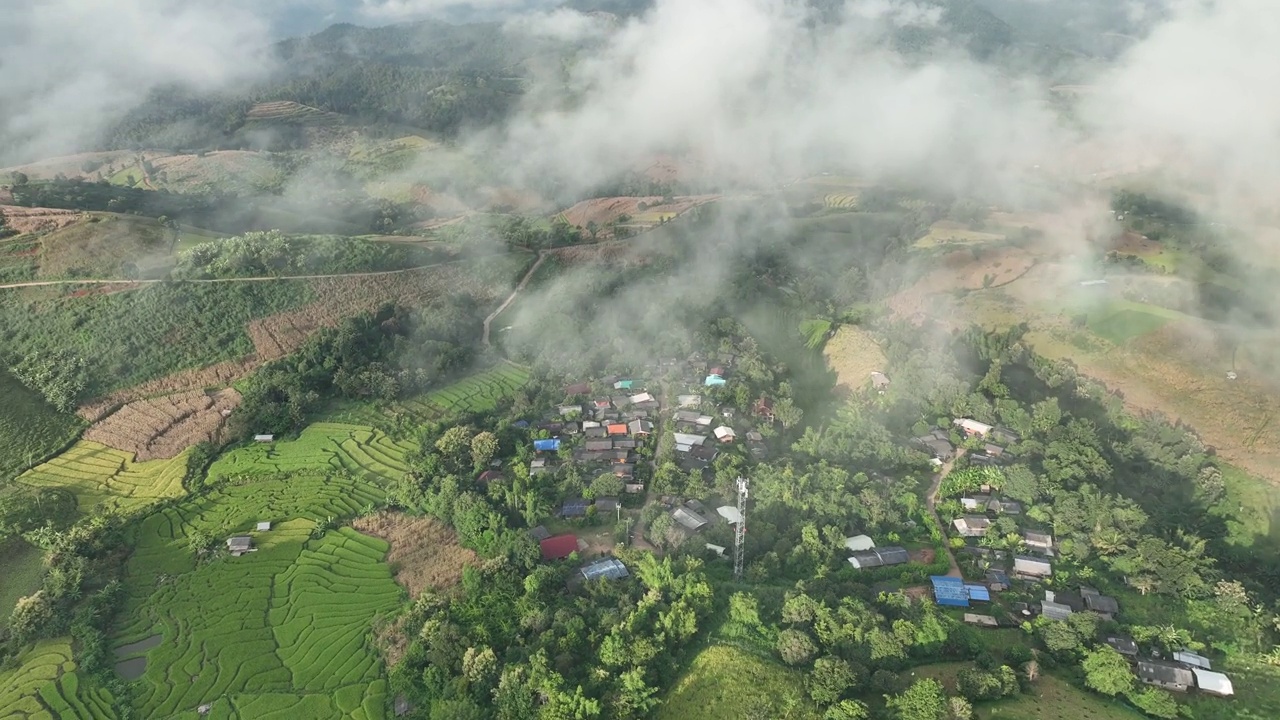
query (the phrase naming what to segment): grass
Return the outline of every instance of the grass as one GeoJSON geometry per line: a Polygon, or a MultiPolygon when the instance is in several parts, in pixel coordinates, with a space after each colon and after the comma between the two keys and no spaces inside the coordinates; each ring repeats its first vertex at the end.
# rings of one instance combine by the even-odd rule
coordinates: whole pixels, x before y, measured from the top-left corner
{"type": "Polygon", "coordinates": [[[61,413],[51,406],[37,393],[24,386],[4,368],[0,367],[0,466],[0,485],[20,472],[52,455],[70,443],[84,429],[84,421],[71,413],[61,413]]]}
{"type": "Polygon", "coordinates": [[[0,626],[5,624],[17,600],[40,589],[43,572],[43,555],[40,549],[20,539],[15,538],[0,544],[0,626]]]}
{"type": "Polygon", "coordinates": [[[1006,239],[1005,234],[971,230],[960,223],[943,220],[933,224],[926,235],[917,240],[913,245],[918,248],[930,248],[944,246],[970,246],[1002,241],[1006,239]]]}
{"type": "Polygon", "coordinates": [[[87,277],[110,279],[128,277],[159,277],[164,275],[172,265],[169,231],[155,219],[104,213],[42,236],[38,275],[42,278],[87,277]]]}
{"type": "Polygon", "coordinates": [[[126,567],[123,621],[115,639],[118,647],[160,633],[163,641],[149,652],[146,670],[136,685],[135,707],[141,717],[163,717],[217,700],[222,717],[343,717],[382,718],[387,691],[376,655],[364,639],[375,616],[393,610],[403,597],[384,560],[387,544],[343,528],[312,540],[311,531],[326,519],[356,516],[362,506],[382,500],[382,492],[367,480],[344,474],[316,477],[297,475],[223,487],[148,517],[136,527],[136,548],[126,567]],[[265,519],[274,523],[270,532],[252,533],[257,551],[238,558],[223,556],[199,564],[187,541],[197,531],[221,540],[233,534],[246,532],[265,519]]]}
{"type": "Polygon", "coordinates": [[[299,471],[314,472],[326,470],[349,472],[378,483],[393,483],[409,471],[404,455],[416,449],[416,445],[407,441],[395,441],[381,431],[368,426],[323,422],[307,426],[295,440],[251,444],[224,454],[211,465],[207,474],[211,480],[223,477],[299,471]]]}
{"type": "Polygon", "coordinates": [[[799,673],[773,662],[725,645],[712,645],[698,654],[685,674],[670,691],[654,716],[658,720],[693,720],[735,717],[768,717],[778,720],[816,720],[821,716],[805,694],[803,679],[799,673]]]}
{"type": "Polygon", "coordinates": [[[379,403],[358,402],[334,403],[325,414],[325,419],[377,428],[401,436],[406,428],[427,422],[445,420],[466,413],[491,411],[504,399],[529,382],[528,371],[514,365],[506,364],[472,375],[439,389],[390,405],[379,403]]]}
{"type": "Polygon", "coordinates": [[[112,508],[124,511],[134,510],[164,498],[177,497],[183,494],[182,480],[186,470],[188,452],[183,453],[174,458],[135,463],[133,454],[111,448],[95,442],[81,440],[59,455],[19,476],[17,482],[34,487],[62,489],[75,496],[79,510],[86,514],[97,509],[112,508]]]}
{"type": "Polygon", "coordinates": [[[850,325],[844,325],[838,329],[834,336],[824,346],[824,354],[827,364],[836,372],[838,385],[855,391],[869,386],[871,373],[875,371],[885,371],[887,361],[879,346],[870,334],[858,327],[850,325]]]}
{"type": "Polygon", "coordinates": [[[1280,667],[1268,665],[1253,657],[1237,657],[1229,655],[1220,663],[1215,663],[1214,670],[1228,674],[1232,681],[1235,698],[1228,699],[1196,694],[1178,700],[1188,705],[1195,720],[1271,720],[1280,716],[1280,667]]]}
{"type": "Polygon", "coordinates": [[[1233,466],[1222,464],[1221,468],[1226,491],[1224,499],[1210,511],[1225,519],[1227,530],[1226,543],[1243,548],[1252,548],[1258,545],[1280,546],[1280,489],[1233,466]]]}
{"type": "Polygon", "coordinates": [[[69,641],[65,638],[41,641],[19,654],[12,669],[0,670],[0,718],[76,718],[80,720],[105,720],[116,717],[111,709],[112,699],[107,692],[82,685],[76,672],[69,641]]]}
{"type": "Polygon", "coordinates": [[[1111,701],[1073,686],[1064,680],[1051,675],[1042,675],[1034,684],[1031,692],[993,703],[978,705],[976,715],[979,720],[1140,720],[1146,716],[1118,701],[1111,701]]]}
{"type": "Polygon", "coordinates": [[[805,345],[810,349],[817,349],[824,343],[831,328],[832,324],[830,320],[818,319],[808,319],[800,322],[800,331],[805,340],[805,345]]]}

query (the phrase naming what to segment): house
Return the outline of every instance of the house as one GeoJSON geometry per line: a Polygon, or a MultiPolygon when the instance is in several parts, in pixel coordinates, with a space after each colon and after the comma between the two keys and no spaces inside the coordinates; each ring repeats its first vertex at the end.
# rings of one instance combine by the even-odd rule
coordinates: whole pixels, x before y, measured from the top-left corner
{"type": "Polygon", "coordinates": [[[653,423],[647,420],[636,419],[631,421],[628,425],[628,430],[631,435],[639,437],[650,435],[654,428],[653,423]]]}
{"type": "Polygon", "coordinates": [[[1069,608],[1074,612],[1080,612],[1085,609],[1085,605],[1080,594],[1068,591],[1058,590],[1056,591],[1046,590],[1044,594],[1045,600],[1057,603],[1065,606],[1069,608]]]}
{"type": "Polygon", "coordinates": [[[529,530],[529,534],[535,541],[540,542],[552,536],[544,526],[540,525],[529,530]]]}
{"type": "Polygon", "coordinates": [[[647,392],[632,395],[628,400],[631,405],[640,406],[656,406],[657,402],[653,395],[647,392]]]}
{"type": "Polygon", "coordinates": [[[992,523],[987,517],[969,515],[954,519],[953,524],[960,536],[965,537],[983,537],[992,523]]]}
{"type": "Polygon", "coordinates": [[[984,585],[973,583],[966,583],[964,587],[970,600],[982,602],[991,602],[990,590],[984,585]]]}
{"type": "Polygon", "coordinates": [[[254,436],[254,442],[271,442],[275,439],[273,434],[259,434],[254,436]]]}
{"type": "Polygon", "coordinates": [[[727,426],[718,426],[713,432],[716,438],[723,443],[732,443],[736,438],[734,430],[727,426]]]}
{"type": "Polygon", "coordinates": [[[586,440],[584,444],[584,449],[588,452],[598,452],[612,450],[613,448],[613,441],[608,439],[598,439],[594,440],[586,440]]]}
{"type": "Polygon", "coordinates": [[[994,458],[1002,456],[1004,452],[1004,448],[998,444],[986,443],[983,447],[983,451],[988,455],[994,458]]]}
{"type": "Polygon", "coordinates": [[[559,450],[560,446],[560,439],[542,439],[540,440],[535,440],[533,444],[536,451],[543,452],[554,452],[559,450]]]}
{"type": "Polygon", "coordinates": [[[620,435],[625,436],[628,431],[627,425],[623,423],[612,423],[606,426],[607,434],[611,436],[620,435]]]}
{"type": "Polygon", "coordinates": [[[1015,501],[1001,499],[999,498],[992,498],[987,504],[986,509],[990,512],[998,514],[1021,515],[1023,508],[1021,504],[1015,501]]]}
{"type": "Polygon", "coordinates": [[[633,478],[634,474],[635,465],[631,463],[614,463],[610,469],[614,475],[625,480],[633,478]]]}
{"type": "Polygon", "coordinates": [[[969,418],[957,418],[952,422],[961,429],[967,437],[986,437],[995,427],[969,418]]]}
{"type": "Polygon", "coordinates": [[[479,475],[476,479],[477,482],[481,484],[487,484],[492,481],[501,479],[503,476],[501,472],[496,470],[487,470],[479,475]]]}
{"type": "Polygon", "coordinates": [[[638,445],[637,441],[632,439],[619,438],[612,441],[615,449],[622,449],[629,450],[636,449],[638,445]]]}
{"type": "Polygon", "coordinates": [[[912,439],[915,444],[938,460],[946,462],[954,458],[955,454],[955,448],[946,433],[940,430],[935,430],[930,433],[912,439]]]}
{"type": "Polygon", "coordinates": [[[271,521],[264,521],[256,523],[256,530],[259,532],[266,532],[271,530],[271,521]]]}
{"type": "Polygon", "coordinates": [[[585,382],[568,385],[563,389],[565,396],[570,397],[589,394],[591,390],[590,384],[585,382]]]}
{"type": "Polygon", "coordinates": [[[538,475],[546,473],[549,468],[545,458],[535,458],[530,463],[529,475],[538,475]]]}
{"type": "Polygon", "coordinates": [[[720,557],[724,557],[726,549],[724,546],[721,546],[710,543],[706,543],[705,546],[706,549],[711,551],[720,557]]]}
{"type": "Polygon", "coordinates": [[[998,427],[994,427],[991,433],[992,438],[1001,443],[1007,445],[1017,443],[1021,441],[1021,437],[1016,433],[1006,428],[998,427]]]}
{"type": "Polygon", "coordinates": [[[570,421],[563,424],[562,431],[567,434],[576,434],[580,432],[581,424],[575,421],[570,421]]]}
{"type": "Polygon", "coordinates": [[[1185,665],[1198,667],[1207,670],[1211,670],[1211,664],[1208,658],[1185,649],[1173,653],[1173,657],[1174,661],[1185,665]]]}
{"type": "Polygon", "coordinates": [[[1231,697],[1234,693],[1232,683],[1227,675],[1199,668],[1192,668],[1192,672],[1195,678],[1197,689],[1201,692],[1221,697],[1231,697]]]}
{"type": "Polygon", "coordinates": [[[873,389],[882,394],[890,385],[890,380],[883,372],[875,371],[870,374],[871,385],[873,389]]]}
{"type": "Polygon", "coordinates": [[[594,506],[598,514],[603,513],[607,513],[612,514],[616,512],[619,505],[618,500],[612,497],[597,498],[594,502],[594,506]]]}
{"type": "Polygon", "coordinates": [[[1052,601],[1046,600],[1041,602],[1041,614],[1048,618],[1055,620],[1064,621],[1073,614],[1073,610],[1069,606],[1052,601]]]}
{"type": "Polygon", "coordinates": [[[558,515],[562,517],[584,517],[587,513],[587,509],[591,504],[588,500],[579,498],[564,501],[558,515]]]}
{"type": "Polygon", "coordinates": [[[693,424],[702,416],[700,412],[689,410],[678,410],[672,415],[677,422],[693,424]]]}
{"type": "Polygon", "coordinates": [[[964,510],[969,511],[985,511],[991,501],[991,497],[987,495],[976,495],[972,496],[964,496],[959,499],[964,510]]]}
{"type": "Polygon", "coordinates": [[[544,539],[539,544],[543,560],[555,560],[567,558],[578,549],[578,538],[572,534],[564,534],[544,539]]]}
{"type": "Polygon", "coordinates": [[[606,558],[585,566],[580,571],[584,579],[589,580],[601,579],[614,580],[627,577],[629,572],[625,565],[615,558],[606,558]]]}
{"type": "Polygon", "coordinates": [[[898,546],[890,546],[888,547],[875,549],[854,553],[848,560],[855,569],[865,569],[902,564],[909,562],[909,554],[905,548],[898,546]]]}
{"type": "Polygon", "coordinates": [[[586,423],[584,423],[584,436],[588,438],[602,438],[607,437],[608,434],[606,429],[603,425],[597,424],[588,427],[586,423]]]}
{"type": "Polygon", "coordinates": [[[725,505],[717,508],[716,512],[730,524],[735,524],[743,520],[743,517],[736,506],[725,505]]]}
{"type": "Polygon", "coordinates": [[[1052,565],[1046,560],[1025,556],[1015,556],[1013,571],[1014,576],[1022,579],[1039,580],[1052,575],[1052,565]]]}
{"type": "Polygon", "coordinates": [[[707,520],[703,518],[696,513],[684,507],[677,507],[672,512],[673,519],[683,527],[691,532],[695,532],[699,530],[707,524],[707,520]]]}
{"type": "Polygon", "coordinates": [[[845,547],[852,552],[859,552],[874,549],[875,545],[873,539],[866,535],[859,535],[846,538],[845,547]]]}
{"type": "Polygon", "coordinates": [[[1140,659],[1137,664],[1137,675],[1141,681],[1147,684],[1178,692],[1187,692],[1195,683],[1195,677],[1191,671],[1180,666],[1155,660],[1145,659],[1140,659]]]}
{"type": "Polygon", "coordinates": [[[252,546],[252,538],[247,535],[240,535],[229,538],[226,542],[227,547],[233,557],[238,557],[244,554],[256,550],[252,546]]]}
{"type": "Polygon", "coordinates": [[[702,516],[706,516],[708,513],[707,509],[701,502],[696,499],[690,499],[685,501],[684,505],[685,507],[702,516]]]}
{"type": "Polygon", "coordinates": [[[989,590],[997,592],[1001,592],[1011,586],[1011,582],[1009,577],[1004,571],[996,569],[989,569],[986,574],[985,579],[988,584],[989,590]]]}
{"type": "Polygon", "coordinates": [[[624,486],[624,492],[631,494],[644,493],[644,483],[626,483],[624,486]]]}
{"type": "Polygon", "coordinates": [[[581,414],[583,409],[581,405],[562,405],[557,407],[558,413],[561,417],[567,417],[579,415],[581,414]]]}
{"type": "Polygon", "coordinates": [[[1110,646],[1120,654],[1130,658],[1136,657],[1139,651],[1137,643],[1131,637],[1123,636],[1108,636],[1105,640],[1106,644],[1110,646]]]}
{"type": "Polygon", "coordinates": [[[613,389],[618,390],[631,390],[635,381],[628,379],[623,380],[618,380],[612,384],[613,389]]]}
{"type": "Polygon", "coordinates": [[[936,603],[941,606],[960,607],[969,607],[969,598],[963,580],[957,577],[937,576],[930,577],[936,603]]]}
{"type": "Polygon", "coordinates": [[[680,408],[697,408],[701,403],[701,396],[696,394],[683,394],[677,396],[677,406],[680,408]]]}
{"type": "Polygon", "coordinates": [[[1053,547],[1053,540],[1052,536],[1048,534],[1029,531],[1024,531],[1022,534],[1024,542],[1029,549],[1037,550],[1047,552],[1051,551],[1053,547]]]}
{"type": "Polygon", "coordinates": [[[754,443],[763,443],[763,435],[757,431],[753,430],[747,433],[746,436],[748,441],[754,443]]]}
{"type": "Polygon", "coordinates": [[[1102,595],[1092,588],[1082,587],[1081,593],[1085,607],[1089,610],[1097,613],[1105,619],[1110,620],[1119,612],[1118,602],[1113,597],[1102,595]]]}
{"type": "Polygon", "coordinates": [[[690,448],[694,446],[700,446],[707,440],[706,436],[693,434],[681,433],[673,433],[676,445],[678,451],[682,445],[690,448]]]}
{"type": "Polygon", "coordinates": [[[724,366],[718,365],[713,365],[707,371],[709,375],[721,376],[722,377],[726,374],[724,366]]]}
{"type": "Polygon", "coordinates": [[[999,624],[995,617],[989,615],[985,615],[969,613],[965,613],[963,617],[964,622],[971,624],[988,627],[998,627],[999,624]]]}
{"type": "Polygon", "coordinates": [[[753,406],[753,414],[772,423],[775,419],[773,400],[767,397],[760,397],[753,406]]]}
{"type": "Polygon", "coordinates": [[[704,381],[704,386],[708,387],[721,386],[725,385],[725,381],[724,378],[718,375],[707,375],[704,381]]]}

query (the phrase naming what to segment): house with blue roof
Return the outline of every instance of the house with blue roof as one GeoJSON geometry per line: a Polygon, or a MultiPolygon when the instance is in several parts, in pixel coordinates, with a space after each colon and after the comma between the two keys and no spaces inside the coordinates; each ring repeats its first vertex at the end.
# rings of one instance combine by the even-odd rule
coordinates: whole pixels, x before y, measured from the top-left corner
{"type": "Polygon", "coordinates": [[[714,386],[723,386],[726,382],[722,376],[712,374],[706,377],[703,385],[709,387],[714,386]]]}
{"type": "Polygon", "coordinates": [[[536,451],[545,451],[554,452],[559,450],[560,444],[560,439],[542,439],[540,440],[534,440],[534,447],[536,451]]]}
{"type": "Polygon", "coordinates": [[[941,576],[930,576],[937,605],[957,607],[970,607],[970,601],[990,602],[991,598],[988,588],[983,585],[972,583],[966,583],[960,578],[941,576]]]}

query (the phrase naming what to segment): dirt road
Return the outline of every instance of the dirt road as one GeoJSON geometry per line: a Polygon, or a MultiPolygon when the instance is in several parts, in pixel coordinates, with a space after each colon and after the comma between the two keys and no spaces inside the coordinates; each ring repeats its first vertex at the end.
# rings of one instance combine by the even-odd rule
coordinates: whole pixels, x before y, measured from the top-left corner
{"type": "MultiPolygon", "coordinates": [[[[954,467],[955,460],[964,455],[965,449],[958,449],[956,458],[944,464],[935,475],[926,500],[928,510],[940,532],[946,537],[946,532],[936,511],[937,498],[941,484],[954,467]]],[[[950,547],[944,543],[950,566],[947,576],[960,578],[962,575],[953,552],[950,547]]]]}
{"type": "Polygon", "coordinates": [[[482,344],[487,347],[491,345],[490,338],[492,321],[505,310],[509,307],[519,294],[527,285],[533,275],[544,261],[546,257],[546,251],[539,251],[537,259],[504,302],[493,312],[486,317],[483,324],[482,344]]]}

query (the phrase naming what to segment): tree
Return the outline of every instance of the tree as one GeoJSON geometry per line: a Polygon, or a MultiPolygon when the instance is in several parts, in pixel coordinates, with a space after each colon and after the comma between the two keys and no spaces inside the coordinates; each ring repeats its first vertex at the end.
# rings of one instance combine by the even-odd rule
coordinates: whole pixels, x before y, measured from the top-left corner
{"type": "Polygon", "coordinates": [[[969,701],[961,697],[951,697],[949,700],[951,720],[972,720],[973,716],[973,708],[969,701]]]}
{"type": "Polygon", "coordinates": [[[949,711],[948,702],[941,683],[931,678],[922,678],[913,683],[905,692],[886,698],[886,704],[893,712],[893,717],[897,720],[945,720],[949,711]]]}
{"type": "Polygon", "coordinates": [[[800,665],[808,662],[817,653],[817,647],[810,636],[805,631],[794,629],[787,629],[779,633],[777,643],[777,649],[783,661],[790,665],[800,665]]]}
{"type": "Polygon", "coordinates": [[[737,592],[730,597],[729,614],[730,620],[751,629],[758,629],[762,627],[758,609],[758,602],[754,595],[743,592],[737,592]]]}
{"type": "Polygon", "coordinates": [[[446,457],[455,460],[459,459],[464,451],[468,448],[472,441],[471,428],[464,426],[454,426],[445,431],[435,444],[438,451],[446,457]]]}
{"type": "Polygon", "coordinates": [[[14,171],[11,175],[12,182],[15,187],[19,187],[27,185],[29,181],[29,177],[25,173],[18,171],[14,171]]]}
{"type": "Polygon", "coordinates": [[[1170,719],[1178,717],[1178,704],[1168,692],[1154,688],[1145,688],[1145,689],[1131,693],[1127,697],[1137,707],[1147,714],[1158,718],[1170,719]]]}
{"type": "Polygon", "coordinates": [[[799,424],[803,417],[803,410],[795,404],[791,398],[782,398],[775,403],[774,412],[775,416],[785,429],[790,429],[799,424]]]}
{"type": "Polygon", "coordinates": [[[19,599],[11,613],[8,623],[9,633],[16,644],[21,645],[33,639],[37,638],[53,619],[54,611],[52,601],[44,591],[40,590],[33,594],[19,599]]]}
{"type": "Polygon", "coordinates": [[[808,688],[810,696],[814,701],[822,705],[829,705],[839,700],[842,694],[856,683],[857,677],[854,669],[847,660],[827,655],[815,661],[813,669],[808,678],[808,688]]]}
{"type": "Polygon", "coordinates": [[[1082,643],[1080,635],[1064,622],[1046,620],[1039,630],[1040,637],[1050,651],[1062,656],[1072,655],[1081,649],[1082,643]]]}
{"type": "Polygon", "coordinates": [[[483,470],[497,454],[499,447],[498,437],[489,431],[482,431],[470,440],[471,453],[474,469],[478,472],[483,470]]]}
{"type": "Polygon", "coordinates": [[[605,472],[599,475],[592,480],[590,487],[595,497],[611,497],[619,495],[624,490],[624,484],[623,480],[612,473],[605,472]]]}
{"type": "Polygon", "coordinates": [[[1085,674],[1085,685],[1098,692],[1111,696],[1128,693],[1133,689],[1134,677],[1127,661],[1122,655],[1107,645],[1101,645],[1098,649],[1087,652],[1081,664],[1085,674]]]}
{"type": "Polygon", "coordinates": [[[822,720],[867,720],[870,716],[868,708],[865,704],[860,701],[854,700],[843,700],[828,708],[822,720]]]}

